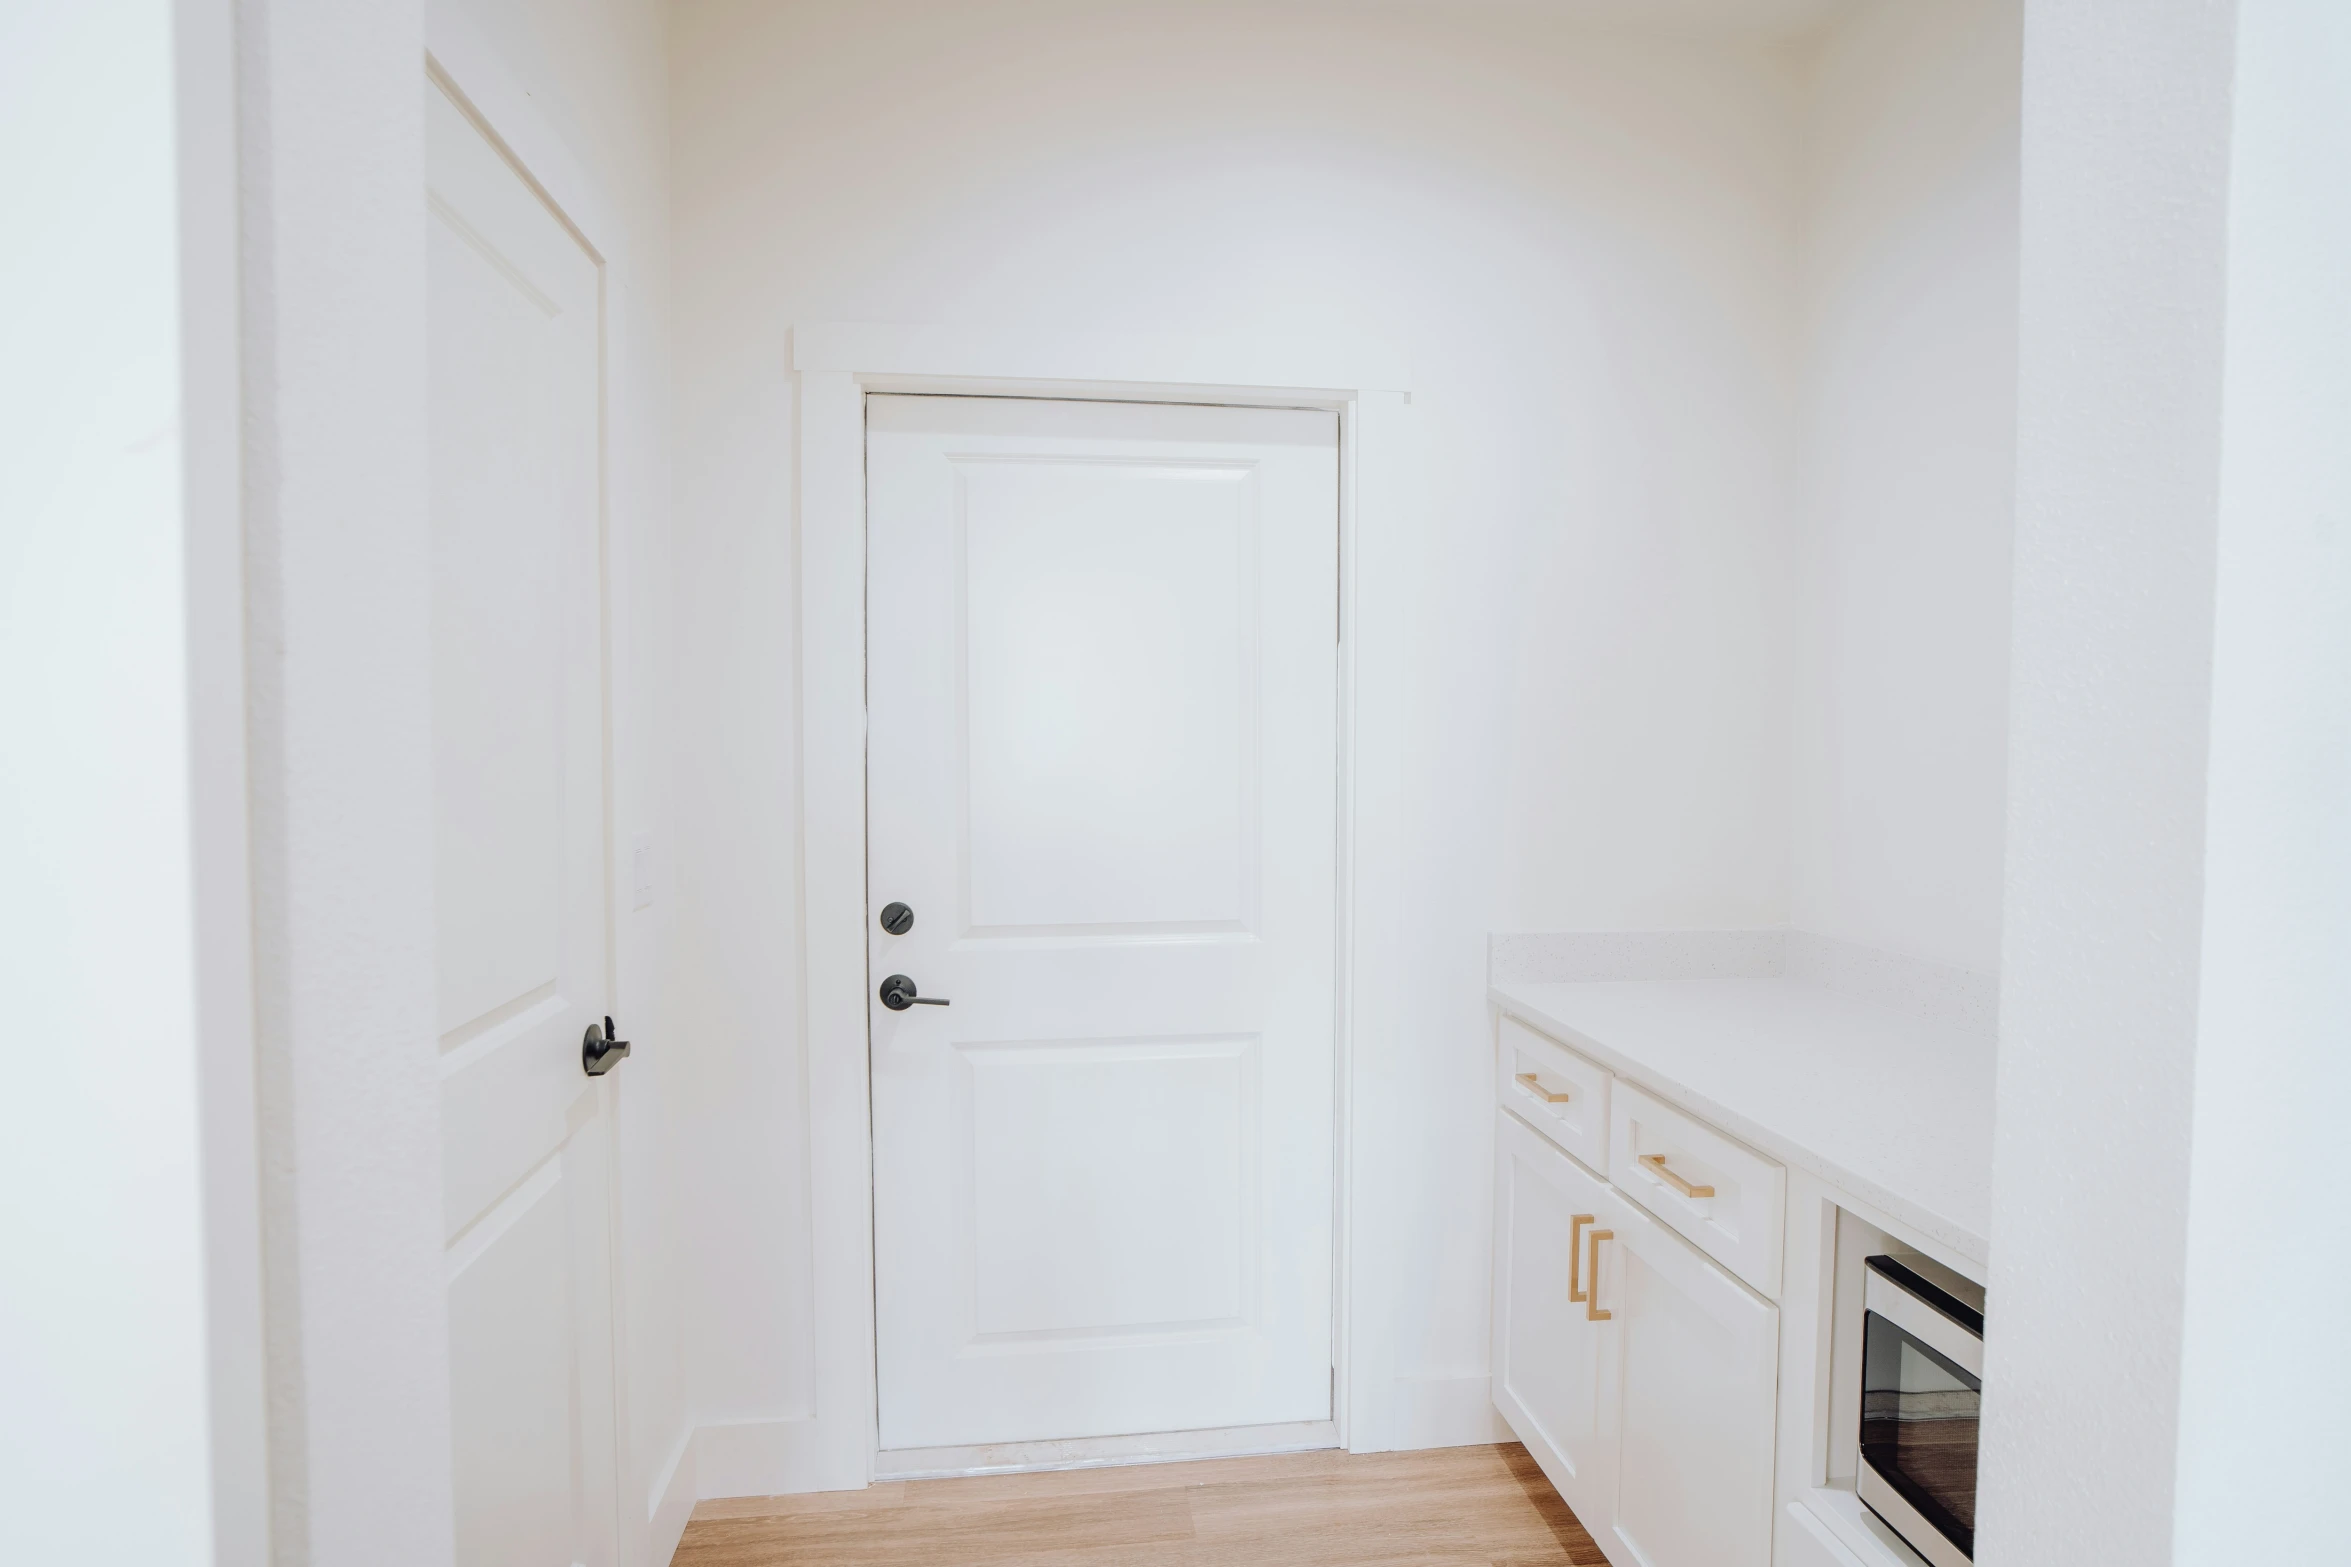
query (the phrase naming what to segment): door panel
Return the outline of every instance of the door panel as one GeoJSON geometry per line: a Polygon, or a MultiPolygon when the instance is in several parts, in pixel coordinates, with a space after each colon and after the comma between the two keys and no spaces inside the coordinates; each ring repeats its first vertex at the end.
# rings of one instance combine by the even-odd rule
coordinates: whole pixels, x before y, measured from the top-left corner
{"type": "Polygon", "coordinates": [[[965,458],[957,470],[966,558],[963,595],[969,852],[967,925],[975,933],[1115,927],[1134,932],[1243,927],[1254,873],[1252,811],[1254,486],[1251,466],[965,458]]]}
{"type": "Polygon", "coordinates": [[[1654,1220],[1629,1217],[1603,1263],[1604,1304],[1616,1311],[1620,1327],[1619,1475],[1612,1530],[1645,1567],[1770,1567],[1778,1311],[1654,1220]]]}
{"type": "Polygon", "coordinates": [[[601,1166],[601,1136],[593,1130],[547,1162],[450,1253],[449,1274],[452,1374],[453,1476],[461,1559],[471,1562],[558,1563],[577,1561],[581,1500],[573,1469],[576,1443],[552,1438],[550,1432],[581,1424],[575,1370],[586,1348],[573,1308],[570,1285],[583,1249],[602,1254],[601,1205],[582,1196],[600,1190],[601,1166]]]}
{"type": "Polygon", "coordinates": [[[1495,1402],[1587,1530],[1599,1536],[1608,1528],[1615,1490],[1614,1372],[1619,1329],[1612,1320],[1595,1320],[1577,1295],[1592,1230],[1614,1227],[1619,1200],[1606,1186],[1509,1114],[1498,1111],[1494,1371],[1495,1402]]]}
{"type": "Polygon", "coordinates": [[[916,921],[902,936],[869,926],[871,982],[902,973],[949,1008],[872,1009],[877,1317],[883,1447],[935,1447],[1317,1420],[1329,1417],[1335,916],[1337,443],[1335,416],[1292,411],[880,396],[868,400],[869,885],[874,907],[906,901],[916,921]]]}
{"type": "Polygon", "coordinates": [[[960,1047],[962,1133],[970,1139],[972,1275],[975,1343],[1046,1337],[1081,1339],[1121,1333],[1240,1327],[1253,1296],[1256,1112],[1256,1039],[960,1047]]]}
{"type": "Polygon", "coordinates": [[[600,1567],[616,1559],[607,1086],[582,1074],[580,1038],[606,1006],[600,462],[600,279],[596,262],[502,154],[441,90],[426,86],[437,940],[443,1163],[458,1561],[483,1567],[600,1567]]]}

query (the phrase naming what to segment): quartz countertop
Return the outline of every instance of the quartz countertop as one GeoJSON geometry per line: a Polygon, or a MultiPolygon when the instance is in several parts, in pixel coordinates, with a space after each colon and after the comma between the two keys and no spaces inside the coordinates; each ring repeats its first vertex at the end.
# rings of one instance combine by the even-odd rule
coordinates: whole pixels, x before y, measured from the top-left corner
{"type": "Polygon", "coordinates": [[[1995,1045],[1988,1037],[1818,985],[1783,978],[1710,980],[1492,984],[1489,997],[1500,1010],[1581,1051],[1636,1085],[1983,1264],[1988,1256],[1995,1045]]]}

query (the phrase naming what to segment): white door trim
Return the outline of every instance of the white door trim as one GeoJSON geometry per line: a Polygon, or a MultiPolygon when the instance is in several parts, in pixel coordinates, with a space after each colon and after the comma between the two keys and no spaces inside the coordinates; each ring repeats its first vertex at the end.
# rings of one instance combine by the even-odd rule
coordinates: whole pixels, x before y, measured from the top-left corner
{"type": "Polygon", "coordinates": [[[1390,1314],[1394,1200],[1379,1178],[1380,1161],[1355,1159],[1355,1147],[1388,1145],[1404,1117],[1376,1064],[1393,1059],[1401,852],[1396,805],[1401,745],[1392,707],[1363,697],[1398,690],[1411,541],[1420,516],[1406,375],[1392,356],[1361,345],[1207,336],[1137,337],[850,324],[807,324],[793,330],[801,657],[803,1020],[809,1092],[816,1448],[801,1488],[853,1490],[873,1481],[877,1448],[866,935],[864,397],[868,391],[981,392],[1329,407],[1341,415],[1339,993],[1336,997],[1338,1194],[1334,1417],[1340,1444],[1357,1451],[1391,1447],[1399,1416],[1390,1314]]]}
{"type": "MultiPolygon", "coordinates": [[[[633,280],[634,268],[625,252],[625,232],[599,183],[586,170],[472,17],[454,0],[430,0],[426,20],[426,67],[459,99],[595,256],[610,282],[616,273],[633,280]]],[[[609,337],[611,325],[608,312],[603,328],[609,337]]]]}

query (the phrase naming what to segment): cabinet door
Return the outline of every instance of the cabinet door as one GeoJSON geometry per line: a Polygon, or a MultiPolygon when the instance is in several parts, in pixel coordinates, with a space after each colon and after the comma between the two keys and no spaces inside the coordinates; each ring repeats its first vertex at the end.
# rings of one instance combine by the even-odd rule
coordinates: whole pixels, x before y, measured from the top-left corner
{"type": "Polygon", "coordinates": [[[1648,1567],[1770,1567],[1778,1311],[1659,1223],[1625,1215],[1600,1253],[1598,1273],[1602,1307],[1614,1312],[1617,1480],[1610,1520],[1612,1559],[1648,1567]]]}
{"type": "Polygon", "coordinates": [[[1508,1113],[1498,1113],[1493,1351],[1495,1403],[1587,1530],[1598,1536],[1606,1529],[1613,1492],[1615,1439],[1605,1381],[1614,1342],[1613,1322],[1593,1319],[1581,1295],[1581,1264],[1591,1251],[1589,1235],[1624,1207],[1602,1183],[1508,1113]]]}

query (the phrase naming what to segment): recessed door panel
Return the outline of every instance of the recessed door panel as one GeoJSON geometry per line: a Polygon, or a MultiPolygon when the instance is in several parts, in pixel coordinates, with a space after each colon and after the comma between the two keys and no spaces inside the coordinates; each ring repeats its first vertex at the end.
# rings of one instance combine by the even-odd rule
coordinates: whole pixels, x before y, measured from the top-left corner
{"type": "Polygon", "coordinates": [[[1243,1329],[1254,1307],[1257,1106],[1254,1038],[963,1047],[971,1179],[975,1341],[1052,1337],[1071,1342],[1136,1334],[1243,1329]]]}
{"type": "Polygon", "coordinates": [[[899,901],[914,911],[902,932],[870,926],[877,1314],[882,1446],[896,1450],[1310,1421],[1329,1418],[1335,918],[1337,426],[1333,415],[1297,411],[894,396],[868,399],[869,886],[874,914],[899,901]],[[902,1011],[883,1004],[877,987],[897,973],[920,992],[902,1011]]]}
{"type": "Polygon", "coordinates": [[[565,1210],[564,1171],[558,1156],[484,1224],[486,1233],[453,1260],[449,1291],[454,1486],[458,1536],[465,1560],[483,1562],[561,1562],[567,1560],[579,1524],[569,1444],[548,1439],[548,1429],[570,1427],[578,1421],[572,1379],[576,1349],[571,1292],[571,1236],[565,1210]]]}
{"type": "Polygon", "coordinates": [[[969,922],[974,931],[1106,927],[1141,931],[1241,927],[1246,917],[1253,843],[1247,827],[1253,793],[1255,484],[1249,464],[983,460],[973,457],[955,464],[963,515],[965,692],[969,803],[969,922]]]}

